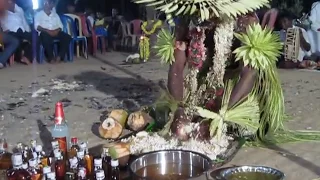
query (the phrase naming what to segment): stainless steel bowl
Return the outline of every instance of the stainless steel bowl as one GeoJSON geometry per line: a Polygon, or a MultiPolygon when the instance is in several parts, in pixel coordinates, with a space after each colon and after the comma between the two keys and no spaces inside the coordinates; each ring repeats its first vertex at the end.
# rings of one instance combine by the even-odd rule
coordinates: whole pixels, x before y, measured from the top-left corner
{"type": "Polygon", "coordinates": [[[132,178],[136,180],[146,180],[150,179],[154,180],[173,179],[186,179],[191,178],[198,177],[202,175],[212,167],[211,159],[206,156],[195,152],[179,150],[162,150],[164,151],[159,151],[147,153],[142,155],[130,163],[129,169],[132,174],[132,178]]]}
{"type": "Polygon", "coordinates": [[[278,170],[270,167],[260,166],[238,166],[240,167],[235,167],[227,169],[223,171],[222,171],[220,175],[223,180],[229,180],[229,178],[233,175],[240,173],[252,172],[256,172],[266,174],[273,175],[275,180],[284,180],[285,178],[285,174],[278,170]]]}

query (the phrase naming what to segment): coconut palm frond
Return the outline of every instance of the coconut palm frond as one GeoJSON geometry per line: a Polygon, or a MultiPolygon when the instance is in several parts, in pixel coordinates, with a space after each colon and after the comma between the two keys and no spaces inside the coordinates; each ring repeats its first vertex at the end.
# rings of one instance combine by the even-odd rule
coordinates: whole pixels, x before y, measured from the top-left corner
{"type": "Polygon", "coordinates": [[[170,65],[174,62],[174,47],[175,39],[173,35],[169,30],[165,29],[161,29],[157,36],[157,40],[156,44],[153,48],[157,51],[157,56],[161,58],[161,63],[171,64],[170,65]]]}
{"type": "Polygon", "coordinates": [[[210,134],[215,135],[219,138],[222,134],[224,126],[222,125],[226,122],[232,123],[237,125],[244,129],[254,133],[258,130],[260,126],[259,122],[260,116],[259,105],[257,99],[254,95],[250,95],[232,107],[228,109],[227,108],[231,93],[234,86],[235,82],[228,81],[226,87],[223,98],[221,110],[217,113],[204,109],[200,107],[196,107],[198,114],[202,117],[206,119],[211,119],[212,121],[210,125],[210,134]]]}
{"type": "Polygon", "coordinates": [[[259,134],[259,137],[264,138],[265,136],[265,130],[268,126],[269,133],[273,133],[283,127],[284,111],[284,99],[280,79],[277,70],[276,65],[282,46],[279,36],[273,33],[268,29],[262,29],[260,25],[255,24],[248,27],[246,33],[238,34],[234,35],[242,42],[243,45],[234,51],[237,61],[242,60],[245,65],[252,67],[257,70],[257,78],[252,93],[254,95],[258,98],[261,114],[259,134]]]}
{"type": "Polygon", "coordinates": [[[247,29],[245,33],[235,34],[236,38],[240,40],[243,45],[235,50],[234,52],[236,56],[236,61],[242,60],[245,66],[249,65],[250,66],[257,70],[265,70],[269,68],[274,66],[276,63],[280,54],[282,48],[282,44],[280,41],[280,37],[269,29],[268,28],[262,29],[259,24],[253,24],[255,25],[250,25],[247,29]]]}
{"type": "Polygon", "coordinates": [[[218,0],[220,1],[214,0],[136,0],[135,3],[143,3],[148,6],[152,6],[161,11],[167,14],[169,18],[173,15],[177,16],[182,15],[195,15],[199,16],[202,21],[207,20],[214,17],[220,17],[224,16],[231,17],[235,17],[253,11],[269,4],[269,0],[218,0]]]}

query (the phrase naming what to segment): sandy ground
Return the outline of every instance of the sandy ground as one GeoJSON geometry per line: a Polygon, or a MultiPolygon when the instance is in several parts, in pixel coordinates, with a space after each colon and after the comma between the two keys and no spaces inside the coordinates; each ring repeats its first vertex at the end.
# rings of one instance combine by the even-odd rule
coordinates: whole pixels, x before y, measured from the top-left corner
{"type": "MultiPolygon", "coordinates": [[[[34,138],[47,147],[49,146],[50,130],[52,126],[52,117],[55,101],[64,100],[66,118],[70,127],[70,134],[77,137],[83,141],[88,141],[91,147],[99,145],[105,141],[96,136],[96,124],[99,120],[99,116],[102,111],[118,107],[124,107],[132,110],[137,109],[141,105],[151,104],[159,93],[154,87],[158,82],[167,79],[167,67],[155,61],[146,64],[130,65],[122,65],[127,54],[117,53],[109,53],[103,56],[99,54],[97,58],[83,59],[76,59],[74,63],[65,63],[54,65],[49,64],[29,66],[18,65],[0,70],[0,132],[0,136],[6,138],[11,149],[17,142],[26,142],[34,138]],[[74,82],[78,87],[70,90],[56,89],[57,79],[70,83],[74,82]],[[42,87],[45,93],[34,98],[30,96],[42,87]]],[[[320,157],[319,153],[320,143],[302,143],[278,146],[272,149],[243,148],[228,165],[263,165],[275,167],[286,173],[288,180],[311,180],[320,176],[320,157]]],[[[287,112],[293,119],[287,125],[293,129],[306,129],[319,130],[320,124],[318,119],[320,104],[320,73],[316,72],[294,71],[281,70],[280,72],[284,87],[287,112]]]]}

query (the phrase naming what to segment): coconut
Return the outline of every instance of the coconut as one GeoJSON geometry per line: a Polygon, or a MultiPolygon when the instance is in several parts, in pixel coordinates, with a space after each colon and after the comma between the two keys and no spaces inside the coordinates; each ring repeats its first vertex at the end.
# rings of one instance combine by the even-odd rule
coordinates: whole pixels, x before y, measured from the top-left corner
{"type": "Polygon", "coordinates": [[[99,128],[99,133],[101,137],[108,139],[116,139],[120,137],[125,126],[126,121],[128,114],[126,111],[122,110],[113,110],[109,115],[109,117],[105,119],[99,128]]]}
{"type": "Polygon", "coordinates": [[[189,139],[192,131],[191,120],[185,115],[184,110],[185,109],[180,108],[175,112],[174,116],[174,120],[172,124],[171,125],[171,131],[173,135],[177,138],[182,141],[185,141],[189,139]]]}
{"type": "Polygon", "coordinates": [[[153,121],[152,117],[146,113],[142,111],[136,111],[138,112],[131,113],[128,118],[127,125],[134,131],[139,131],[144,129],[147,125],[149,123],[153,121]]]}

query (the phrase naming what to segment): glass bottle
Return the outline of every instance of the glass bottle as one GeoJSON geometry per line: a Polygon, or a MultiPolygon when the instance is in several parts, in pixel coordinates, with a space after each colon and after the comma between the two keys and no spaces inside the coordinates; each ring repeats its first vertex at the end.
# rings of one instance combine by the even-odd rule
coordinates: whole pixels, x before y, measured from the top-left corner
{"type": "Polygon", "coordinates": [[[72,158],[77,156],[77,152],[81,149],[80,148],[78,144],[78,138],[74,137],[72,138],[71,139],[71,147],[68,154],[68,158],[72,158]]]}
{"type": "Polygon", "coordinates": [[[112,166],[111,173],[111,180],[120,180],[120,176],[119,163],[118,159],[112,159],[111,162],[111,168],[112,166]]]}
{"type": "Polygon", "coordinates": [[[70,158],[69,160],[70,168],[69,166],[69,171],[67,173],[67,179],[73,180],[76,179],[78,172],[78,158],[76,157],[72,157],[74,158],[70,158]]]}
{"type": "Polygon", "coordinates": [[[44,167],[43,168],[42,172],[43,176],[42,174],[42,180],[46,180],[46,175],[51,172],[51,167],[50,166],[46,166],[44,167]]]}
{"type": "Polygon", "coordinates": [[[64,160],[63,161],[62,152],[60,151],[55,151],[55,169],[56,177],[58,180],[63,179],[64,179],[66,172],[66,164],[64,160]]]}
{"type": "Polygon", "coordinates": [[[94,172],[98,171],[99,170],[103,170],[102,167],[102,158],[98,158],[94,159],[94,172]]]}
{"type": "Polygon", "coordinates": [[[89,149],[88,151],[87,143],[83,142],[80,145],[80,149],[84,150],[85,154],[84,158],[86,166],[87,174],[87,176],[92,177],[93,177],[94,173],[93,172],[93,156],[89,154],[89,149]]]}
{"type": "Polygon", "coordinates": [[[68,126],[66,122],[63,109],[63,105],[61,102],[57,102],[55,106],[55,120],[54,125],[51,132],[53,138],[58,141],[59,145],[59,149],[61,150],[64,157],[66,158],[68,148],[69,136],[69,131],[68,126]]]}
{"type": "Polygon", "coordinates": [[[30,154],[33,154],[31,153],[36,152],[36,148],[37,142],[36,140],[31,140],[30,143],[30,154]]]}
{"type": "Polygon", "coordinates": [[[10,180],[31,180],[31,177],[28,171],[24,169],[22,169],[23,160],[22,155],[21,153],[14,153],[11,159],[13,167],[7,170],[6,175],[7,173],[7,179],[10,180]]]}
{"type": "Polygon", "coordinates": [[[42,169],[44,167],[49,165],[50,164],[49,161],[48,157],[46,156],[44,150],[43,152],[43,147],[41,145],[37,145],[36,147],[36,151],[39,165],[41,168],[42,169]]]}
{"type": "Polygon", "coordinates": [[[95,180],[105,180],[105,178],[106,180],[105,175],[103,170],[99,170],[95,172],[95,180]]]}
{"type": "Polygon", "coordinates": [[[86,163],[84,157],[84,150],[81,149],[81,151],[80,149],[77,153],[78,161],[78,180],[82,180],[87,178],[87,170],[86,163]]]}
{"type": "Polygon", "coordinates": [[[92,179],[97,179],[97,173],[98,171],[102,171],[103,173],[103,177],[104,175],[105,177],[104,172],[102,168],[102,158],[95,158],[94,161],[94,171],[93,169],[94,174],[94,178],[92,179]]]}
{"type": "Polygon", "coordinates": [[[109,177],[111,172],[111,158],[109,154],[109,149],[107,148],[103,148],[102,158],[103,156],[102,165],[103,169],[106,177],[109,177]]]}
{"type": "Polygon", "coordinates": [[[41,180],[42,178],[42,173],[40,169],[38,169],[38,160],[36,159],[30,159],[29,162],[29,168],[27,169],[31,176],[31,179],[34,180],[41,180]]]}
{"type": "Polygon", "coordinates": [[[46,174],[46,179],[49,180],[56,180],[56,176],[55,172],[51,172],[46,174]]]}
{"type": "Polygon", "coordinates": [[[12,165],[12,153],[9,153],[8,150],[8,146],[6,140],[7,139],[0,139],[0,170],[5,170],[9,169],[12,165]]]}

